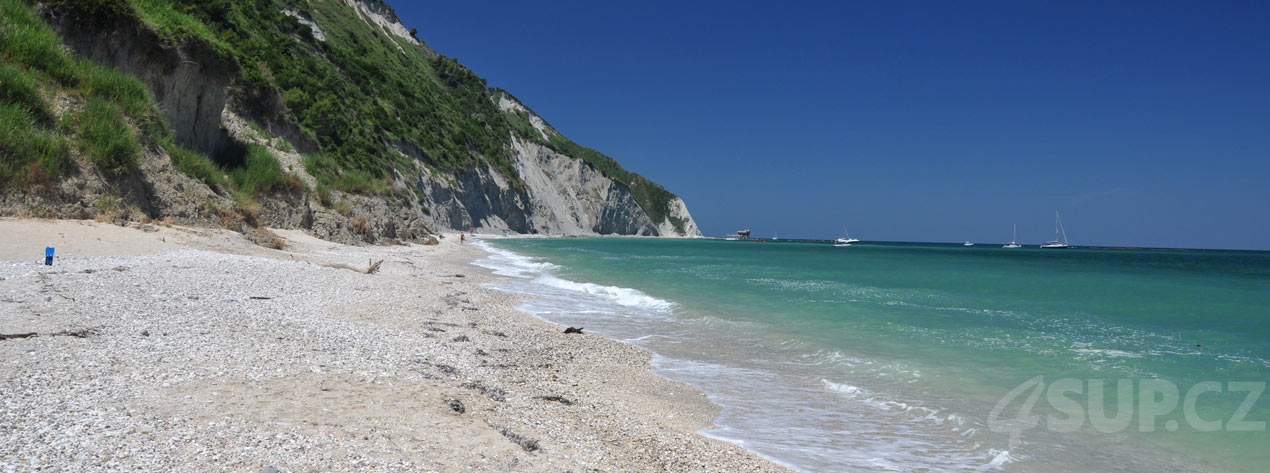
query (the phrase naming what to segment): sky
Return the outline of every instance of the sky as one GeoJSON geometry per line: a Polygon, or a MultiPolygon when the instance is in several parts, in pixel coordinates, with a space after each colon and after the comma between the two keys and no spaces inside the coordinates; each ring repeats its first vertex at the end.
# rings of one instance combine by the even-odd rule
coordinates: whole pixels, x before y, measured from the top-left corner
{"type": "Polygon", "coordinates": [[[1034,244],[1053,238],[1055,211],[1060,212],[1071,244],[1270,250],[1270,2],[1045,2],[992,1],[946,2],[882,1],[787,2],[701,1],[417,2],[391,1],[402,21],[438,52],[455,58],[494,85],[510,91],[572,140],[599,150],[682,197],[705,235],[716,236],[751,227],[756,237],[833,238],[848,230],[854,238],[885,241],[1005,242],[1017,223],[1020,243],[1034,244]]]}

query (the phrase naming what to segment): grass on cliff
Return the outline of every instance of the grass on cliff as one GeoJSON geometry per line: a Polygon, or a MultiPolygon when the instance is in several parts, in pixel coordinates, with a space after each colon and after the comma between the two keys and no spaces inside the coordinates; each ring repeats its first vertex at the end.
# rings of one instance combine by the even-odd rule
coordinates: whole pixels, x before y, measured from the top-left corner
{"type": "Polygon", "coordinates": [[[303,164],[307,172],[316,178],[318,185],[320,202],[328,202],[330,197],[322,198],[323,193],[329,195],[331,188],[351,193],[386,196],[392,193],[390,177],[377,175],[357,168],[348,169],[342,166],[340,156],[328,153],[305,156],[303,164]]]}
{"type": "MultiPolygon", "coordinates": [[[[518,186],[522,186],[511,162],[507,123],[489,100],[485,81],[452,59],[439,56],[422,45],[381,33],[378,27],[367,23],[342,0],[313,0],[305,2],[286,0],[167,2],[160,0],[125,0],[161,29],[199,38],[210,36],[230,50],[243,69],[244,95],[265,98],[279,93],[304,133],[319,145],[319,154],[334,156],[326,180],[333,182],[348,181],[348,189],[375,190],[374,181],[393,176],[393,171],[410,172],[417,168],[407,159],[401,159],[393,146],[416,151],[424,163],[455,172],[480,162],[488,162],[510,178],[518,186]],[[305,12],[321,25],[327,41],[317,41],[309,27],[283,12],[283,8],[305,12]],[[203,26],[188,24],[192,20],[203,26]]],[[[249,114],[266,116],[273,110],[249,110],[249,114]]],[[[250,101],[246,103],[266,107],[268,100],[250,101]]]]}
{"type": "Polygon", "coordinates": [[[48,29],[29,7],[16,0],[0,0],[0,188],[17,182],[28,187],[40,184],[47,185],[64,175],[72,165],[69,142],[56,130],[52,113],[41,86],[43,82],[69,82],[74,80],[75,64],[60,49],[60,39],[48,29]]]}
{"type": "MultiPolygon", "coordinates": [[[[47,184],[60,178],[76,166],[71,151],[78,148],[89,163],[113,175],[123,175],[133,170],[145,146],[157,145],[165,150],[178,170],[204,182],[214,189],[229,190],[239,184],[226,178],[226,171],[206,156],[186,149],[176,144],[148,90],[137,80],[113,69],[75,58],[67,53],[62,41],[33,9],[21,0],[0,0],[0,187],[17,183],[30,187],[37,184],[47,184]],[[56,120],[47,97],[64,96],[73,104],[62,120],[56,120]]],[[[170,2],[159,0],[130,0],[140,16],[153,24],[166,24],[172,37],[196,32],[224,48],[202,24],[187,15],[173,10],[170,2]]],[[[68,5],[109,18],[133,13],[123,0],[56,0],[45,3],[68,5]]],[[[258,178],[246,179],[253,192],[260,188],[275,189],[274,184],[262,185],[258,178]]],[[[292,186],[300,181],[288,175],[283,182],[292,186]]],[[[281,170],[276,160],[270,155],[274,168],[281,170]]],[[[247,174],[257,176],[262,174],[258,169],[247,174]]],[[[253,160],[259,169],[261,157],[253,160]]]]}
{"type": "Polygon", "coordinates": [[[40,92],[38,82],[17,68],[4,64],[0,64],[0,103],[24,108],[35,117],[46,122],[50,121],[52,116],[40,92]]]}
{"type": "Polygon", "coordinates": [[[38,71],[63,86],[74,86],[78,84],[80,71],[78,64],[63,51],[61,40],[28,5],[19,0],[0,0],[0,50],[5,62],[25,71],[38,71]]]}
{"type": "Polygon", "coordinates": [[[250,196],[254,196],[288,190],[297,190],[303,188],[303,183],[293,176],[284,172],[279,161],[265,147],[254,145],[249,147],[244,159],[244,167],[233,169],[229,174],[230,179],[238,190],[250,196]]]}
{"type": "Polygon", "coordinates": [[[131,128],[127,126],[120,106],[102,97],[95,97],[90,99],[75,118],[75,125],[79,130],[80,145],[91,162],[102,170],[115,175],[123,174],[134,168],[141,153],[141,147],[131,128]]]}
{"type": "Polygon", "coordinates": [[[41,184],[46,185],[59,178],[71,167],[69,145],[64,137],[41,126],[35,116],[30,113],[28,109],[9,103],[0,103],[0,187],[11,182],[19,182],[29,187],[41,184]]]}
{"type": "Polygon", "coordinates": [[[57,179],[73,167],[66,136],[73,137],[75,147],[87,155],[91,163],[112,174],[124,174],[133,168],[141,147],[125,121],[125,115],[136,122],[155,121],[144,87],[120,74],[84,61],[75,60],[65,51],[61,40],[31,8],[19,0],[0,0],[0,60],[0,104],[4,104],[5,140],[0,185],[11,184],[17,177],[29,186],[38,170],[30,163],[41,162],[43,178],[57,179]],[[84,102],[79,111],[54,124],[54,115],[46,98],[55,95],[73,96],[84,102]]]}

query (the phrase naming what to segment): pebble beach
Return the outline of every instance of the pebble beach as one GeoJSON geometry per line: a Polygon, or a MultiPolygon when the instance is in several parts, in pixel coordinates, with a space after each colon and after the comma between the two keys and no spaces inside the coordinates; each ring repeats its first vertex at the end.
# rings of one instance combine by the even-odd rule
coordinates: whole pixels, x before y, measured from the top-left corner
{"type": "Polygon", "coordinates": [[[700,435],[719,413],[702,392],[651,373],[646,350],[590,333],[574,334],[516,309],[523,297],[484,287],[499,277],[469,263],[485,253],[451,234],[438,245],[349,246],[318,240],[298,231],[275,230],[284,244],[280,251],[257,246],[228,231],[133,223],[126,227],[97,222],[2,219],[0,223],[0,445],[0,471],[529,471],[788,471],[737,446],[700,435]],[[44,246],[56,246],[54,265],[42,265],[44,246]]]}

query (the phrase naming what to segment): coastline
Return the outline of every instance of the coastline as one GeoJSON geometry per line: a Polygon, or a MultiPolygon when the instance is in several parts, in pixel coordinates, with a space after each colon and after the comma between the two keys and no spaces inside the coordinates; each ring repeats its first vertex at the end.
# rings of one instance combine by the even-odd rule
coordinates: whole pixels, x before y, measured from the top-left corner
{"type": "Polygon", "coordinates": [[[95,470],[134,468],[203,471],[211,469],[303,471],[463,470],[558,471],[563,469],[642,471],[788,471],[736,445],[697,433],[712,426],[719,409],[701,391],[654,374],[649,351],[596,334],[562,334],[563,327],[518,310],[523,297],[483,286],[501,278],[470,263],[482,253],[451,235],[438,246],[353,247],[318,240],[296,231],[277,231],[287,244],[282,251],[259,247],[228,231],[132,224],[129,229],[94,222],[0,219],[0,323],[5,334],[38,333],[35,337],[0,340],[0,374],[5,380],[0,420],[6,439],[0,446],[0,468],[22,470],[41,468],[95,470]],[[323,264],[365,268],[370,260],[384,260],[379,273],[366,274],[323,264]],[[54,266],[36,264],[45,245],[58,247],[54,266]]]}

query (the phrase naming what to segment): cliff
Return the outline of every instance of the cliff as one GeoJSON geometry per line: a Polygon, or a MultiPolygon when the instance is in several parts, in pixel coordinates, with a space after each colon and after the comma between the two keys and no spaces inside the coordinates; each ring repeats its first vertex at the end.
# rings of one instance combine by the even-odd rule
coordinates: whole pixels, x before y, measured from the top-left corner
{"type": "Polygon", "coordinates": [[[0,214],[167,221],[225,226],[270,241],[260,227],[302,228],[324,238],[348,242],[419,238],[446,229],[476,228],[538,234],[700,236],[683,200],[600,153],[570,141],[508,92],[496,89],[451,58],[436,53],[400,22],[389,5],[375,0],[277,0],[272,2],[111,0],[89,2],[0,0],[0,51],[7,83],[0,95],[1,110],[16,123],[30,122],[30,134],[0,144],[0,214]],[[128,145],[100,160],[87,117],[91,108],[117,121],[114,140],[128,145]],[[60,142],[48,156],[44,146],[18,144],[60,142]],[[42,54],[30,54],[31,43],[45,49],[42,54]]]}

